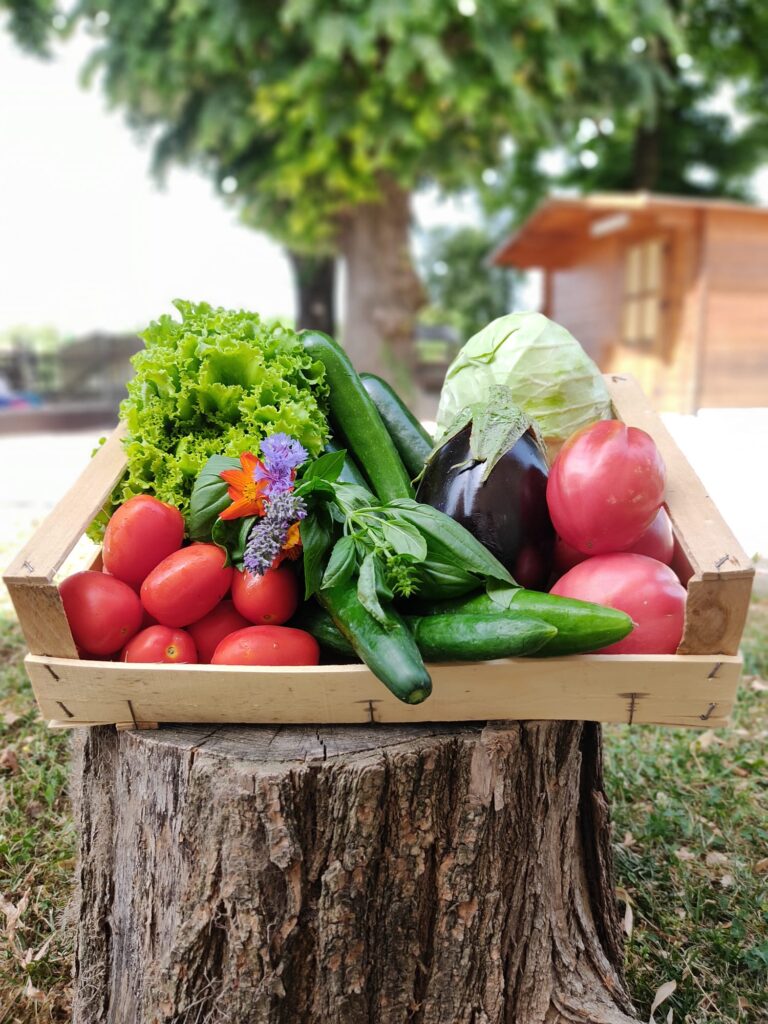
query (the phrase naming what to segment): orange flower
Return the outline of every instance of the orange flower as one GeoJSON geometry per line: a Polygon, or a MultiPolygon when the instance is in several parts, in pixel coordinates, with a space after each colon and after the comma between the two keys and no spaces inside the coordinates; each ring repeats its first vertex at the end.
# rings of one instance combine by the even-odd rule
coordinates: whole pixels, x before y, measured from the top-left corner
{"type": "Polygon", "coordinates": [[[241,470],[234,469],[222,471],[219,476],[229,484],[228,494],[233,504],[220,513],[219,519],[228,520],[254,515],[264,516],[265,510],[265,498],[264,494],[268,480],[255,481],[254,470],[262,464],[251,452],[243,452],[240,456],[241,470]]]}
{"type": "Polygon", "coordinates": [[[272,570],[278,568],[286,558],[292,561],[296,560],[301,556],[302,548],[299,523],[297,522],[289,527],[283,547],[271,565],[272,570]]]}

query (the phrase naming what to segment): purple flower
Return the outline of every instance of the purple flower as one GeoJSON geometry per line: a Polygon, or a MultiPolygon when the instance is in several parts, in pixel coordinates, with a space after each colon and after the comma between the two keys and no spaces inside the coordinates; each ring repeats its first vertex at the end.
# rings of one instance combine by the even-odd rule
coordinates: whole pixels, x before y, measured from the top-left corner
{"type": "Polygon", "coordinates": [[[244,554],[243,562],[245,569],[254,575],[263,575],[272,565],[285,545],[289,529],[292,525],[306,517],[307,509],[303,499],[287,491],[275,494],[269,501],[265,515],[254,523],[249,535],[244,554]]]}
{"type": "Polygon", "coordinates": [[[265,494],[270,497],[281,492],[289,491],[293,485],[293,471],[307,459],[308,454],[300,443],[285,433],[276,433],[266,438],[261,444],[261,460],[264,465],[257,465],[254,471],[254,478],[256,482],[266,481],[265,494]]]}

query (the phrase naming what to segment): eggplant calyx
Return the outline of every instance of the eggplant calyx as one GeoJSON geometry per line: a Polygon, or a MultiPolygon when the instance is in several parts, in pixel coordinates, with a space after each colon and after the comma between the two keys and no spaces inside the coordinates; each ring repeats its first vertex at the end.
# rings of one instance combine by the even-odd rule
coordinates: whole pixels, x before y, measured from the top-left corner
{"type": "Polygon", "coordinates": [[[487,400],[467,406],[460,411],[442,436],[428,458],[427,463],[449,441],[471,424],[469,444],[471,459],[466,462],[482,462],[486,464],[480,481],[485,482],[500,459],[528,432],[544,455],[545,449],[538,428],[534,422],[513,399],[511,388],[501,385],[491,385],[488,390],[487,400]]]}

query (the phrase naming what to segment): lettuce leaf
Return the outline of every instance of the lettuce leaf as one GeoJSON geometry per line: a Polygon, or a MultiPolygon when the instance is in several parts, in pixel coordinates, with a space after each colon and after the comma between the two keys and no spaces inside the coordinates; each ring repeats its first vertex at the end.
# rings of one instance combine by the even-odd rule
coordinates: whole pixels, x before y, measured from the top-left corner
{"type": "MultiPolygon", "coordinates": [[[[313,456],[320,454],[328,438],[327,407],[328,388],[323,365],[305,351],[296,333],[278,324],[265,322],[255,313],[214,308],[208,304],[177,300],[174,304],[182,319],[164,315],[142,334],[146,347],[132,358],[135,373],[119,412],[129,428],[125,443],[129,470],[112,495],[113,507],[137,494],[148,492],[176,507],[187,517],[193,483],[209,458],[215,455],[237,457],[244,450],[258,451],[260,440],[275,432],[285,432],[296,438],[313,456]]],[[[97,540],[104,527],[95,525],[91,533],[97,540]]]]}

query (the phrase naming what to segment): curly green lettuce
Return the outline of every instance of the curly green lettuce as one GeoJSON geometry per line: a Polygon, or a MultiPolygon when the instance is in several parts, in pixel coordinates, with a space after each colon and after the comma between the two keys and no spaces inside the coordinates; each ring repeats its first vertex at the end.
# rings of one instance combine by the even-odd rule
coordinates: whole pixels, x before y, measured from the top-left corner
{"type": "MultiPolygon", "coordinates": [[[[265,322],[256,314],[178,300],[174,302],[182,320],[164,314],[141,335],[146,347],[132,358],[136,374],[128,385],[128,396],[121,404],[120,414],[129,429],[125,443],[129,470],[112,495],[113,507],[139,493],[150,493],[187,513],[192,486],[202,467],[212,455],[238,456],[244,450],[258,451],[261,439],[281,431],[297,439],[314,457],[320,453],[329,435],[326,414],[328,389],[323,365],[306,353],[297,334],[281,325],[265,322]]],[[[97,538],[107,518],[100,516],[90,533],[97,538]]]]}

